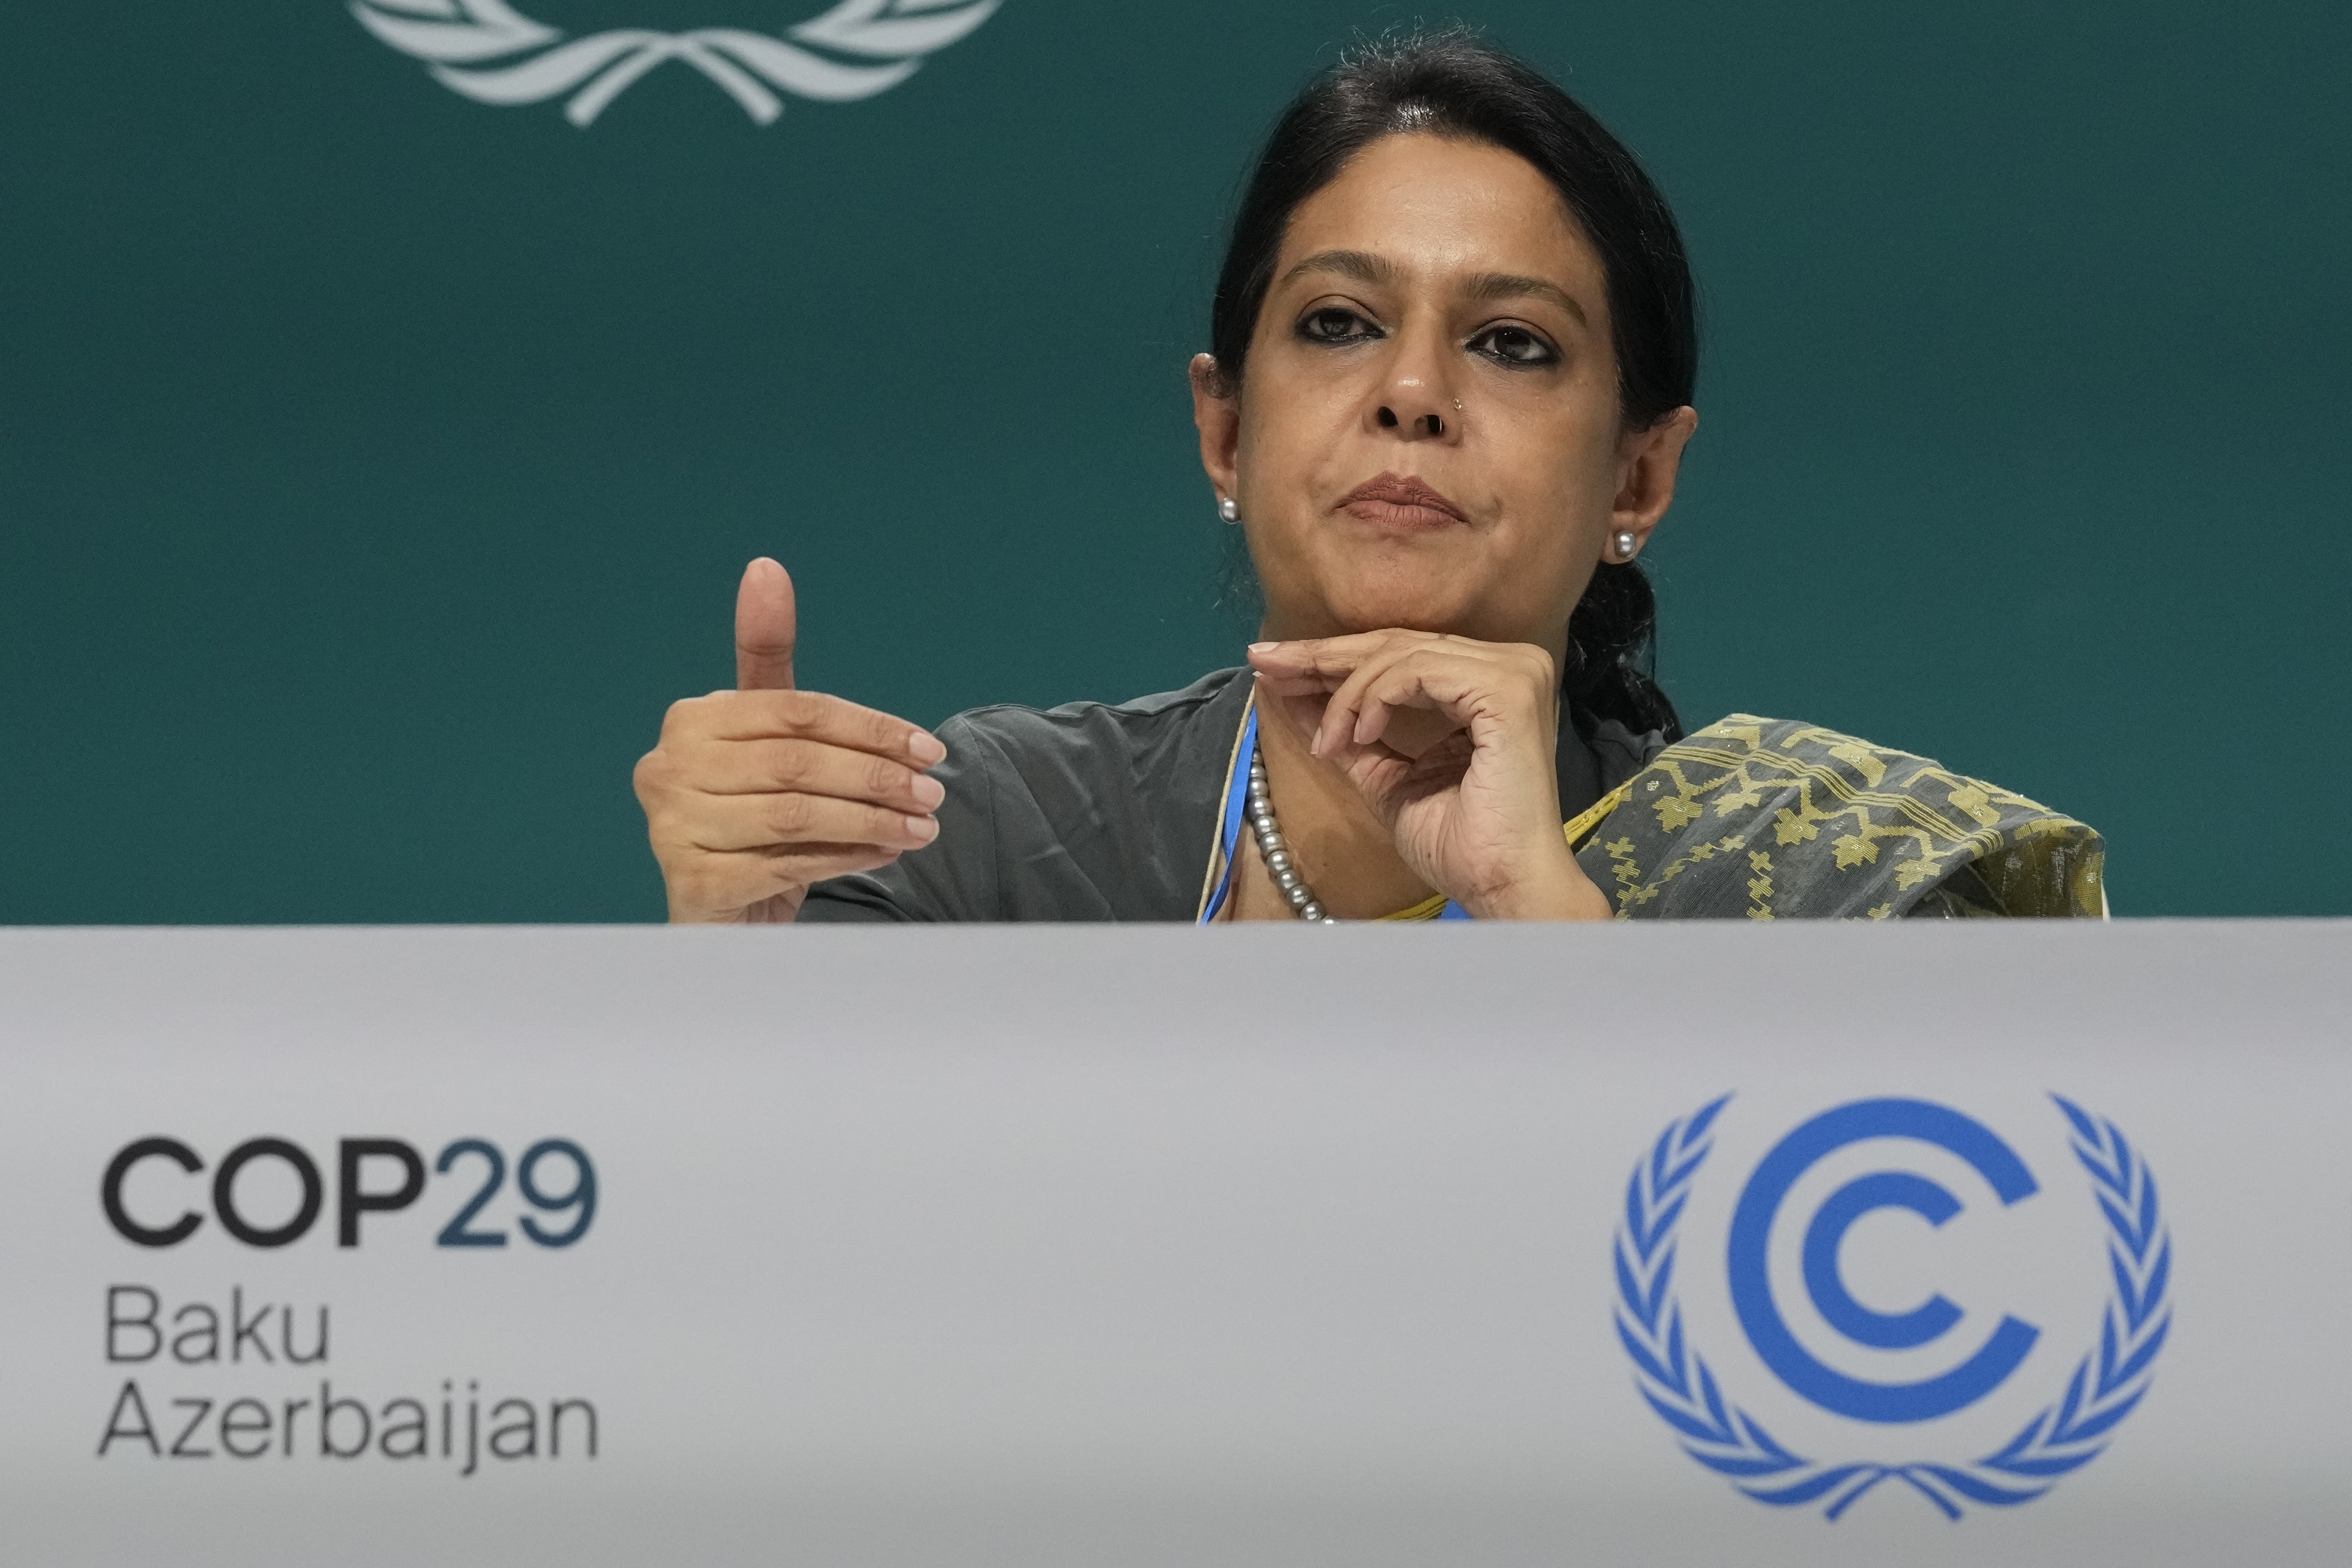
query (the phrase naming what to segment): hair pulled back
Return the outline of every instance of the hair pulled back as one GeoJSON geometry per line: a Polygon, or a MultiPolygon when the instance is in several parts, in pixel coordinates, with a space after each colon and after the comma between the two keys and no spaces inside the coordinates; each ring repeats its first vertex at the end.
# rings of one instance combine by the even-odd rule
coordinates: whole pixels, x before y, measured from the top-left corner
{"type": "MultiPolygon", "coordinates": [[[[1358,151],[1391,133],[1419,132],[1489,143],[1522,157],[1549,181],[1594,247],[1606,278],[1622,419],[1630,428],[1648,428],[1693,399],[1697,360],[1695,289],[1677,226],[1664,198],[1628,149],[1568,94],[1526,63],[1465,31],[1384,38],[1355,51],[1299,94],[1278,121],[1255,166],[1237,212],[1213,302],[1211,348],[1223,384],[1238,394],[1252,337],[1292,214],[1331,181],[1358,151]]],[[[1571,616],[1563,691],[1580,721],[1613,718],[1638,732],[1657,729],[1678,740],[1680,721],[1654,678],[1655,595],[1638,564],[1600,566],[1571,616]]]]}

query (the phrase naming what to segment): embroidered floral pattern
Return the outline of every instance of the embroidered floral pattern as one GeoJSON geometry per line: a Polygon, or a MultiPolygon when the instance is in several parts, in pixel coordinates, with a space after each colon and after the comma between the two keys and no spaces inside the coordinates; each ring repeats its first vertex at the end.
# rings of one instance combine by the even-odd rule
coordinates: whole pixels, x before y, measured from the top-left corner
{"type": "Polygon", "coordinates": [[[1706,916],[1895,918],[1931,899],[1974,907],[1988,896],[2011,916],[2097,916],[2103,911],[2103,846],[2095,831],[2019,795],[1943,769],[1934,762],[1816,727],[1735,714],[1664,750],[1597,813],[1571,826],[1571,837],[1589,873],[1612,892],[1622,919],[1706,916]]]}

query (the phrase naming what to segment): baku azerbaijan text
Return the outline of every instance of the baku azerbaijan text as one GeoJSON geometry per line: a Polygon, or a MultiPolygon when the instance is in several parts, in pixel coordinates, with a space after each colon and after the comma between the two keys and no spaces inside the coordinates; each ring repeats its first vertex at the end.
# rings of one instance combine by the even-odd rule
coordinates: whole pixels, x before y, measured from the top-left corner
{"type": "Polygon", "coordinates": [[[463,1477],[473,1476],[486,1459],[504,1462],[597,1458],[600,1436],[594,1404],[583,1398],[533,1399],[484,1395],[477,1380],[442,1379],[434,1396],[364,1400],[309,1369],[324,1367],[330,1353],[330,1310],[324,1303],[299,1316],[292,1306],[266,1301],[248,1305],[241,1286],[223,1304],[190,1300],[169,1309],[159,1292],[143,1285],[113,1285],[107,1291],[106,1358],[109,1363],[184,1367],[303,1368],[302,1394],[190,1394],[127,1379],[116,1393],[96,1450],[100,1458],[133,1454],[173,1459],[296,1458],[446,1461],[463,1477]]]}

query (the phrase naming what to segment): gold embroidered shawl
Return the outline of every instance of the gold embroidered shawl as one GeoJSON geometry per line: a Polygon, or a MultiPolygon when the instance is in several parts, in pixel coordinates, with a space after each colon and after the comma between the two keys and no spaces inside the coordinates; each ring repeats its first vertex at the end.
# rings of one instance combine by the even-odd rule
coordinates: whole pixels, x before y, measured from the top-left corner
{"type": "Polygon", "coordinates": [[[1947,771],[1935,762],[1799,722],[1734,714],[1664,750],[1643,769],[1566,827],[1580,863],[1615,903],[1619,918],[1891,918],[1916,914],[2100,917],[2105,910],[2102,840],[2089,826],[1997,786],[1947,771]]]}

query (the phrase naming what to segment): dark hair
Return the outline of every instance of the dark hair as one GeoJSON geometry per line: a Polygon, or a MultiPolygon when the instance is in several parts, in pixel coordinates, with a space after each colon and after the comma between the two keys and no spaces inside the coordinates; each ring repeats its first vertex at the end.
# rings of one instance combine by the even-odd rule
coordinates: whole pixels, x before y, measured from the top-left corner
{"type": "MultiPolygon", "coordinates": [[[[1383,39],[1359,49],[1308,87],[1284,112],[1260,157],[1236,215],[1213,304],[1211,346],[1221,383],[1238,393],[1248,349],[1291,216],[1364,147],[1391,133],[1420,132],[1490,143],[1524,158],[1550,182],[1597,251],[1606,279],[1622,417],[1630,427],[1647,428],[1692,400],[1698,360],[1695,289],[1678,229],[1664,199],[1628,150],[1573,99],[1526,63],[1465,31],[1383,39]]],[[[1654,594],[1638,564],[1600,567],[1571,616],[1563,690],[1580,723],[1614,718],[1636,731],[1660,730],[1680,739],[1680,721],[1653,676],[1656,619],[1654,594]]]]}

